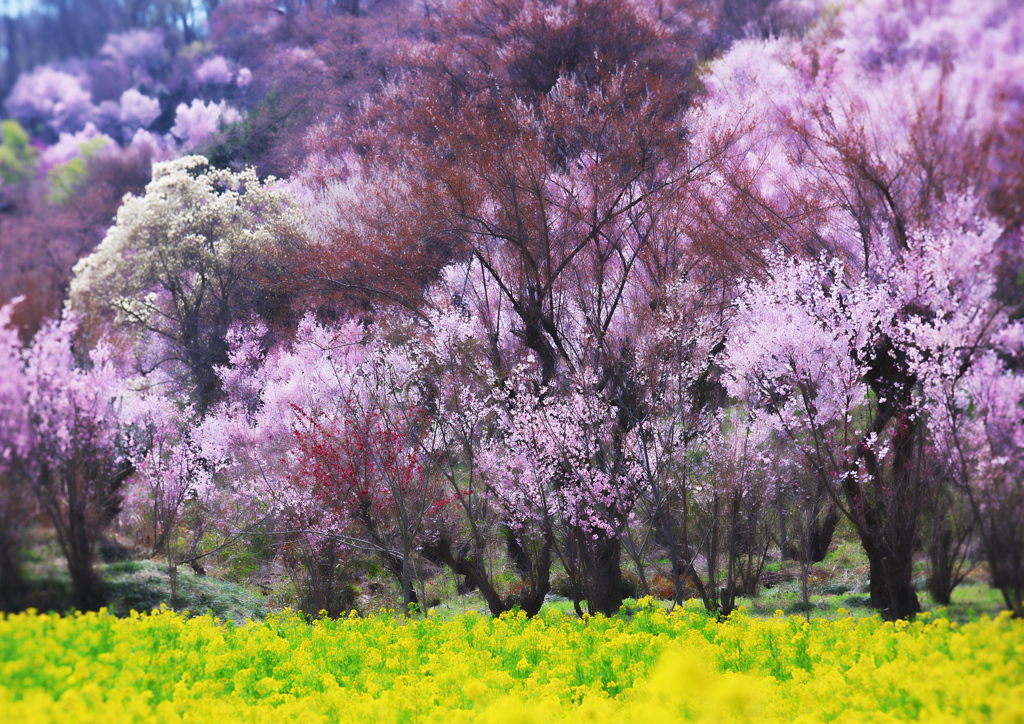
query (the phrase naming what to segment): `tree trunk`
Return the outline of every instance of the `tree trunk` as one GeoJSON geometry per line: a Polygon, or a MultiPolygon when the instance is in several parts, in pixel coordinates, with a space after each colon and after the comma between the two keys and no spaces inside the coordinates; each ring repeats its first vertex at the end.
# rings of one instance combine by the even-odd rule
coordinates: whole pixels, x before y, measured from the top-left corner
{"type": "Polygon", "coordinates": [[[415,589],[412,573],[409,551],[405,551],[402,557],[401,580],[403,591],[403,609],[406,615],[411,615],[413,605],[419,606],[419,601],[415,589]]]}
{"type": "Polygon", "coordinates": [[[411,568],[404,557],[381,550],[380,555],[385,567],[395,578],[402,589],[405,612],[408,612],[409,604],[420,604],[411,576],[411,568]]]}
{"type": "Polygon", "coordinates": [[[954,571],[955,565],[953,547],[953,535],[952,531],[945,530],[934,534],[929,549],[930,566],[929,579],[929,590],[936,603],[945,606],[950,605],[952,589],[956,586],[954,571]]]}
{"type": "Polygon", "coordinates": [[[94,566],[95,537],[98,533],[96,524],[90,521],[89,501],[84,491],[85,486],[75,480],[69,484],[67,531],[63,543],[76,607],[82,611],[94,611],[106,604],[103,580],[95,573],[94,566]]]}
{"type": "Polygon", "coordinates": [[[809,533],[807,549],[804,553],[808,557],[807,563],[817,563],[823,561],[828,553],[834,534],[840,520],[839,512],[831,505],[824,518],[816,518],[809,533]]]}
{"type": "Polygon", "coordinates": [[[590,614],[600,613],[606,616],[617,614],[622,605],[621,542],[618,538],[609,538],[601,537],[595,541],[591,539],[590,544],[582,547],[590,552],[586,565],[589,574],[587,583],[588,591],[587,601],[590,614]]]}
{"type": "Polygon", "coordinates": [[[75,605],[79,611],[95,611],[106,604],[105,589],[103,582],[93,568],[92,553],[90,546],[75,546],[68,554],[68,566],[75,605]]]}
{"type": "MultiPolygon", "coordinates": [[[[0,612],[13,612],[19,610],[20,598],[24,588],[24,582],[21,572],[18,547],[9,545],[4,540],[4,544],[0,546],[0,612]]],[[[4,536],[4,532],[0,530],[0,537],[4,536]]]]}
{"type": "Polygon", "coordinates": [[[1015,618],[1024,618],[1024,548],[1020,544],[1018,521],[1007,521],[1015,529],[992,530],[996,526],[990,526],[990,531],[985,540],[990,568],[992,585],[1002,593],[1007,607],[1015,618]]]}
{"type": "Polygon", "coordinates": [[[892,621],[911,618],[922,610],[912,583],[912,555],[894,555],[891,551],[863,542],[864,548],[869,560],[869,580],[871,606],[879,610],[885,620],[892,621]]]}
{"type": "Polygon", "coordinates": [[[508,610],[486,572],[482,556],[479,551],[471,552],[461,550],[457,553],[452,550],[451,541],[443,535],[436,540],[425,545],[423,550],[425,557],[437,561],[446,566],[456,575],[464,576],[468,583],[480,591],[488,606],[490,613],[495,617],[508,610]]]}
{"type": "Polygon", "coordinates": [[[520,605],[523,611],[530,617],[537,615],[543,606],[547,594],[550,590],[551,538],[548,534],[534,559],[531,569],[529,590],[521,595],[520,605]]]}

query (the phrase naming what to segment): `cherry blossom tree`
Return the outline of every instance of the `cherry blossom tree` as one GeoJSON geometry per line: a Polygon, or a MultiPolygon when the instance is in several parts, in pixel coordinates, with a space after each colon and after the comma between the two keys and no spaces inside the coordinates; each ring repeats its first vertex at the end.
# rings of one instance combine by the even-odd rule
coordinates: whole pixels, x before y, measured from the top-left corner
{"type": "Polygon", "coordinates": [[[120,98],[120,106],[119,117],[121,122],[127,131],[133,134],[138,130],[148,128],[161,114],[160,104],[158,100],[143,94],[134,88],[129,88],[123,92],[120,98]]]}
{"type": "MultiPolygon", "coordinates": [[[[710,481],[706,454],[716,435],[716,413],[724,401],[717,398],[716,361],[724,334],[728,306],[722,289],[695,267],[680,270],[680,276],[662,290],[654,313],[644,321],[648,332],[639,339],[634,376],[643,383],[637,388],[642,397],[631,409],[634,420],[627,440],[643,472],[636,490],[638,497],[636,523],[628,528],[624,543],[639,572],[644,568],[646,547],[656,543],[669,561],[669,570],[663,573],[673,582],[675,603],[680,603],[690,582],[709,610],[718,612],[717,600],[696,563],[708,540],[695,521],[697,493],[712,487],[701,483],[710,481]]],[[[717,515],[707,520],[718,522],[717,515]]]]}
{"type": "Polygon", "coordinates": [[[44,64],[32,72],[21,76],[4,104],[9,114],[24,125],[34,129],[40,125],[48,126],[54,134],[61,132],[74,132],[81,129],[94,111],[91,94],[87,87],[83,87],[83,79],[44,64]]]}
{"type": "Polygon", "coordinates": [[[233,81],[241,90],[249,110],[245,122],[230,129],[217,149],[208,149],[212,157],[221,153],[235,164],[255,165],[260,172],[288,178],[301,168],[305,159],[342,143],[350,135],[352,119],[358,115],[365,98],[375,95],[386,81],[400,73],[394,51],[402,38],[419,36],[422,13],[411,1],[355,3],[356,12],[343,12],[344,3],[305,2],[291,5],[285,12],[267,0],[244,0],[221,4],[210,17],[211,39],[218,53],[240,66],[233,81]]]}
{"type": "Polygon", "coordinates": [[[21,454],[24,449],[27,424],[27,405],[21,340],[11,322],[12,308],[19,300],[0,309],[0,367],[4,371],[0,375],[0,419],[0,516],[0,609],[7,611],[17,608],[23,583],[21,575],[21,559],[25,533],[30,519],[36,512],[36,503],[31,486],[23,472],[21,454]]]}
{"type": "Polygon", "coordinates": [[[549,539],[542,535],[516,536],[508,523],[483,467],[499,415],[495,408],[495,382],[490,361],[502,358],[497,350],[515,342],[505,325],[506,315],[501,298],[488,292],[488,282],[478,265],[449,268],[431,292],[432,308],[426,312],[427,328],[413,340],[423,377],[433,399],[431,454],[436,458],[450,504],[433,523],[423,546],[424,556],[448,567],[454,575],[465,577],[460,590],[478,590],[496,617],[517,604],[529,613],[538,610],[547,592],[551,556],[549,539]],[[509,559],[519,579],[510,590],[504,590],[498,580],[509,559]],[[466,295],[467,287],[478,287],[483,294],[466,295]]]}
{"type": "Polygon", "coordinates": [[[950,200],[968,193],[1013,224],[1012,204],[1000,202],[1020,187],[1021,159],[1007,149],[1019,146],[1015,110],[1021,96],[1019,76],[1020,9],[1002,0],[979,4],[952,0],[930,4],[927,11],[900,0],[880,0],[854,4],[835,14],[825,14],[804,36],[738,41],[704,76],[707,93],[691,116],[693,159],[708,169],[708,183],[703,184],[697,228],[725,239],[738,264],[753,272],[764,268],[760,252],[780,244],[792,252],[816,256],[823,248],[871,268],[881,245],[905,246],[911,230],[927,227],[934,212],[950,200]]]}
{"type": "MultiPolygon", "coordinates": [[[[1024,380],[1019,372],[1008,367],[996,350],[990,350],[972,366],[967,374],[946,380],[944,395],[936,398],[933,413],[937,436],[950,462],[950,468],[956,481],[967,494],[978,521],[979,530],[989,564],[993,585],[1002,592],[1007,607],[1018,618],[1024,616],[1024,542],[1019,523],[1024,512],[1024,488],[1021,467],[1024,462],[1024,380]]],[[[1019,343],[1010,348],[1018,355],[1020,351],[1019,343]]]]}
{"type": "Polygon", "coordinates": [[[197,98],[189,104],[181,103],[176,108],[174,125],[169,132],[181,142],[182,149],[186,151],[194,151],[205,146],[227,125],[240,121],[243,116],[235,109],[230,107],[223,100],[219,103],[207,102],[197,98]]]}
{"type": "MultiPolygon", "coordinates": [[[[132,461],[133,472],[124,487],[124,497],[119,524],[133,533],[136,544],[165,557],[169,576],[172,609],[178,606],[178,566],[186,562],[198,575],[206,574],[201,560],[223,546],[209,547],[209,538],[224,532],[217,529],[231,522],[231,501],[216,484],[213,475],[215,463],[204,456],[201,433],[203,429],[192,409],[151,390],[147,392],[137,392],[127,401],[121,415],[122,424],[137,440],[132,461]]],[[[234,540],[233,531],[229,531],[221,539],[234,540]]]]}
{"type": "Polygon", "coordinates": [[[619,541],[635,501],[635,485],[630,482],[638,477],[637,462],[625,453],[613,407],[587,385],[553,394],[538,383],[539,369],[535,369],[523,368],[511,379],[497,409],[501,412],[500,430],[480,457],[480,474],[487,480],[507,526],[530,568],[523,571],[532,588],[523,599],[523,608],[531,615],[538,611],[548,588],[549,563],[554,555],[561,562],[568,577],[577,611],[584,597],[592,614],[619,607],[622,593],[607,576],[609,570],[621,576],[617,548],[608,542],[619,541]]]}
{"type": "Polygon", "coordinates": [[[878,273],[858,275],[839,260],[800,261],[777,256],[771,263],[768,281],[750,284],[740,303],[727,354],[732,375],[731,392],[772,417],[857,530],[871,564],[871,601],[893,619],[915,614],[919,607],[911,583],[912,555],[918,539],[917,521],[931,484],[923,457],[928,430],[927,407],[931,386],[966,373],[990,344],[991,335],[1005,326],[1005,315],[994,298],[993,250],[1000,233],[998,226],[972,217],[973,201],[952,204],[937,221],[938,231],[910,238],[905,253],[879,253],[878,273]]]}
{"type": "MultiPolygon", "coordinates": [[[[969,219],[987,209],[1003,215],[1007,206],[993,201],[1019,185],[1019,158],[1001,151],[1017,137],[1012,112],[1021,96],[1018,75],[1019,10],[997,0],[983,5],[941,1],[924,12],[909,3],[879,0],[823,15],[804,36],[739,41],[704,76],[707,94],[690,115],[691,158],[708,172],[696,190],[696,240],[710,232],[726,241],[736,267],[765,281],[742,302],[739,326],[731,333],[729,355],[746,382],[733,389],[779,420],[822,490],[831,490],[832,502],[862,519],[861,535],[872,559],[872,599],[892,616],[911,615],[918,607],[909,583],[910,555],[917,538],[917,519],[943,469],[942,460],[929,464],[929,426],[924,414],[927,384],[939,373],[920,360],[951,354],[934,330],[953,328],[936,320],[995,319],[992,300],[980,291],[990,282],[989,267],[972,286],[969,273],[950,262],[925,274],[927,256],[941,257],[949,247],[979,264],[978,248],[993,250],[994,235],[969,219]],[[970,291],[977,313],[973,318],[952,294],[938,280],[970,291]],[[880,592],[884,560],[903,571],[880,592]],[[804,260],[787,267],[780,257],[761,252],[775,248],[804,260]],[[868,527],[882,536],[872,544],[864,539],[868,527]]],[[[976,341],[960,338],[957,359],[969,370],[976,341]]]]}
{"type": "Polygon", "coordinates": [[[707,450],[707,473],[695,493],[697,520],[703,522],[705,544],[703,548],[708,570],[707,590],[712,610],[724,616],[736,609],[738,595],[755,596],[772,541],[773,510],[770,504],[777,491],[779,481],[777,468],[771,457],[772,427],[759,418],[745,415],[741,409],[716,415],[716,423],[707,450]]]}
{"type": "Polygon", "coordinates": [[[35,336],[30,346],[17,351],[23,361],[24,411],[25,426],[15,455],[22,461],[22,473],[56,532],[58,542],[66,559],[76,606],[83,610],[93,610],[105,603],[103,583],[93,568],[95,552],[100,535],[120,509],[124,483],[132,471],[131,461],[135,440],[119,426],[119,407],[124,391],[124,381],[107,348],[99,346],[86,361],[76,359],[72,346],[77,323],[72,316],[47,323],[35,336]]]}
{"type": "Polygon", "coordinates": [[[300,588],[303,610],[315,615],[323,609],[334,615],[341,612],[339,594],[343,581],[339,567],[352,542],[349,532],[317,499],[303,477],[295,473],[300,465],[296,449],[297,409],[315,404],[322,389],[351,382],[345,372],[361,360],[363,332],[355,324],[329,330],[307,318],[297,331],[297,344],[267,350],[265,324],[237,325],[229,332],[229,365],[218,369],[226,396],[209,411],[196,433],[201,455],[214,468],[214,485],[227,502],[216,521],[222,539],[250,540],[271,535],[287,560],[298,561],[302,574],[300,588]],[[338,365],[334,372],[328,363],[328,356],[338,365]]]}
{"type": "Polygon", "coordinates": [[[891,618],[901,618],[919,611],[911,580],[911,568],[922,482],[916,472],[917,411],[913,401],[914,383],[904,360],[890,358],[891,344],[876,353],[898,313],[886,304],[888,295],[863,282],[846,293],[843,267],[835,263],[791,262],[779,258],[771,269],[772,281],[752,288],[741,302],[740,312],[731,333],[728,363],[736,379],[730,391],[755,409],[771,415],[844,512],[855,524],[871,563],[872,602],[891,618]],[[888,374],[872,373],[872,363],[888,374]]]}
{"type": "MultiPolygon", "coordinates": [[[[445,265],[472,256],[474,287],[467,290],[467,306],[477,305],[478,273],[487,278],[488,293],[500,296],[510,317],[500,323],[516,341],[502,352],[488,341],[488,356],[497,384],[530,354],[540,366],[540,383],[555,398],[574,391],[616,409],[617,437],[629,428],[633,381],[627,374],[632,347],[630,319],[673,270],[674,219],[667,210],[676,204],[688,174],[678,132],[681,111],[689,96],[691,28],[666,24],[638,3],[560,3],[549,10],[537,3],[512,1],[487,6],[459,5],[443,15],[436,40],[409,48],[410,72],[366,109],[365,129],[327,177],[310,172],[304,204],[318,223],[305,275],[324,286],[361,292],[370,305],[396,303],[422,311],[425,293],[445,265]],[[614,33],[595,32],[602,20],[614,33]]],[[[587,532],[587,597],[596,608],[610,614],[619,608],[621,582],[618,524],[587,532]]],[[[613,479],[623,467],[622,446],[613,444],[601,461],[613,479]]]]}
{"type": "Polygon", "coordinates": [[[313,583],[326,556],[335,570],[340,556],[351,550],[377,558],[401,586],[406,604],[419,602],[415,589],[419,551],[436,515],[448,502],[437,481],[437,467],[428,453],[435,447],[425,439],[431,429],[414,373],[417,365],[401,350],[379,341],[366,340],[366,331],[356,322],[322,326],[308,316],[299,328],[294,341],[263,352],[258,328],[236,335],[231,369],[222,371],[227,397],[203,425],[207,458],[221,461],[221,477],[234,488],[237,499],[253,501],[247,507],[264,511],[274,533],[302,542],[313,583]]]}

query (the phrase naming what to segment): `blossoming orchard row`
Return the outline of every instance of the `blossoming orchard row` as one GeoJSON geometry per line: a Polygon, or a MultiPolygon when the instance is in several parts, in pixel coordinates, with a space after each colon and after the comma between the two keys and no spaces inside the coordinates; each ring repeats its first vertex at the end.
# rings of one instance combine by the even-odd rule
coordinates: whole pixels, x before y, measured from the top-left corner
{"type": "MultiPolygon", "coordinates": [[[[270,59],[221,25],[221,51],[195,56],[196,81],[177,107],[138,90],[169,71],[160,38],[146,33],[111,40],[110,57],[139,59],[108,101],[90,101],[84,79],[41,69],[19,81],[8,107],[31,122],[67,133],[105,112],[125,143],[130,131],[161,159],[118,207],[116,222],[72,269],[63,317],[15,329],[30,299],[4,307],[0,348],[0,606],[15,609],[27,521],[48,520],[67,559],[77,607],[94,610],[107,600],[92,560],[101,533],[113,525],[174,568],[248,541],[302,573],[300,608],[339,615],[353,570],[371,558],[410,605],[430,573],[443,566],[497,615],[517,607],[537,615],[558,576],[579,612],[615,614],[631,567],[644,594],[657,570],[676,602],[693,595],[715,614],[732,612],[740,595],[754,595],[769,557],[822,561],[842,519],[867,556],[871,604],[890,620],[910,618],[922,609],[913,580],[916,551],[927,552],[931,594],[946,602],[972,557],[982,557],[1008,608],[1024,616],[1024,236],[1024,127],[1022,123],[1024,10],[1012,0],[850,3],[721,48],[709,17],[639,0],[453,2],[387,41],[389,84],[357,101],[334,84],[314,113],[288,90],[330,77],[354,77],[345,54],[370,21],[223,4],[281,56],[270,59]],[[240,166],[274,156],[287,179],[240,166]],[[229,131],[213,127],[240,117],[226,102],[251,103],[249,118],[229,131]],[[169,138],[133,133],[162,119],[169,138]]],[[[53,180],[18,137],[20,175],[25,205],[53,180]]],[[[127,160],[118,146],[103,169],[127,160]]],[[[61,204],[87,190],[73,183],[61,204]]]]}

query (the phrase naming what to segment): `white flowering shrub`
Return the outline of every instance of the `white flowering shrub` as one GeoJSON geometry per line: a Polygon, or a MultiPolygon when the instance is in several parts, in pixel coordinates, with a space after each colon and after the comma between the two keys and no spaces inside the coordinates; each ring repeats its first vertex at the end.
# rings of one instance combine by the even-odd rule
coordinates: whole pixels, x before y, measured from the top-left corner
{"type": "Polygon", "coordinates": [[[260,181],[252,169],[238,173],[210,168],[204,156],[190,156],[154,165],[153,178],[142,197],[126,196],[115,223],[97,249],[75,266],[68,304],[94,322],[105,317],[121,329],[131,331],[139,360],[149,368],[162,367],[173,372],[172,377],[190,388],[199,401],[208,401],[219,386],[213,367],[228,363],[225,333],[236,315],[247,315],[259,309],[258,297],[264,291],[259,274],[275,247],[298,234],[299,220],[286,193],[260,181]]]}

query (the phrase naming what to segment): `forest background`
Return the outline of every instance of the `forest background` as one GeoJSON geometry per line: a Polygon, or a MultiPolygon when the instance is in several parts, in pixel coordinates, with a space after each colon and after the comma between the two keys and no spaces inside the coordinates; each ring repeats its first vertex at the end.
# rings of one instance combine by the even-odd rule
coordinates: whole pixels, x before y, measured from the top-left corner
{"type": "Polygon", "coordinates": [[[428,602],[428,585],[443,574],[496,615],[517,607],[532,616],[557,594],[579,612],[614,614],[628,595],[692,599],[725,616],[788,560],[801,571],[805,606],[810,570],[827,556],[838,531],[861,546],[869,603],[889,619],[910,618],[922,609],[915,579],[923,562],[930,595],[943,604],[971,569],[983,570],[1009,610],[1024,616],[1024,268],[1021,253],[1024,10],[1010,0],[819,4],[793,1],[501,0],[354,3],[51,3],[3,16],[3,132],[0,203],[0,605],[8,611],[39,604],[32,553],[50,540],[66,563],[71,605],[87,611],[109,603],[111,587],[96,565],[103,556],[154,556],[165,563],[176,604],[179,567],[287,591],[290,602],[313,616],[363,606],[372,587],[391,586],[404,608],[428,602]]]}

